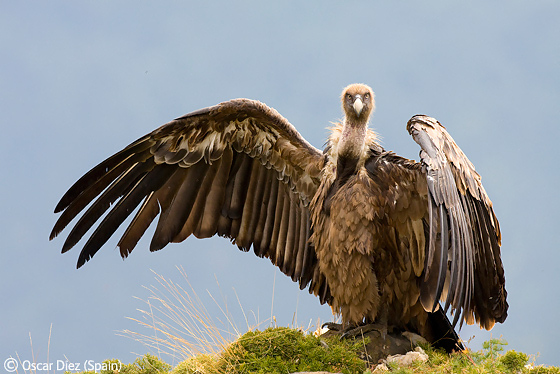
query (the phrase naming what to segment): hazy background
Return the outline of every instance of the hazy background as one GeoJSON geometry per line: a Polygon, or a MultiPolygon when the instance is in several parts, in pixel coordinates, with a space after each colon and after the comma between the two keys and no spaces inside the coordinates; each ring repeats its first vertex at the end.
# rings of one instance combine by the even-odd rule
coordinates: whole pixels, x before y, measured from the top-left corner
{"type": "MultiPolygon", "coordinates": [[[[127,261],[119,259],[116,236],[82,269],[74,269],[80,247],[62,256],[60,250],[68,230],[51,243],[47,238],[56,219],[53,208],[67,188],[89,169],[143,134],[185,113],[232,98],[245,97],[262,100],[286,116],[313,145],[322,148],[330,121],[340,119],[339,95],[342,88],[352,82],[368,83],[376,91],[377,109],[371,124],[382,136],[384,147],[416,160],[419,149],[404,129],[408,119],[417,112],[434,116],[443,123],[479,171],[500,220],[503,236],[502,256],[505,267],[510,310],[507,321],[488,332],[469,326],[461,330],[463,339],[475,337],[468,346],[479,350],[483,341],[504,336],[510,348],[538,355],[537,363],[560,365],[558,350],[560,292],[558,288],[559,184],[560,21],[560,1],[472,1],[467,4],[448,1],[349,1],[223,2],[81,1],[4,1],[0,3],[0,89],[1,161],[0,342],[0,362],[17,353],[21,360],[32,360],[30,334],[36,362],[46,361],[49,347],[51,362],[67,357],[72,362],[118,358],[128,363],[149,350],[138,342],[115,335],[118,330],[128,329],[151,334],[125,317],[142,317],[136,309],[145,306],[132,296],[146,298],[150,295],[143,287],[157,283],[150,269],[180,283],[177,265],[183,266],[195,291],[203,296],[208,288],[219,300],[223,295],[241,327],[245,324],[233,288],[247,314],[252,310],[267,327],[274,293],[273,314],[281,325],[291,324],[297,311],[297,323],[307,326],[310,320],[332,320],[330,308],[299,288],[267,261],[239,251],[225,239],[189,240],[150,254],[148,237],[143,239],[127,261]]],[[[213,316],[222,317],[211,301],[206,303],[213,316]]]]}

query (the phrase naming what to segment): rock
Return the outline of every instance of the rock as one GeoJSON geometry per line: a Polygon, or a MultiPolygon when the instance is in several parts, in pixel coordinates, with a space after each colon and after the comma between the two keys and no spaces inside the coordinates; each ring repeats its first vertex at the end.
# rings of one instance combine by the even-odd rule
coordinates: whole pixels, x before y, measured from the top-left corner
{"type": "Polygon", "coordinates": [[[361,358],[365,361],[372,364],[377,363],[391,355],[404,355],[408,352],[413,350],[419,344],[427,341],[419,335],[409,332],[398,333],[390,332],[386,333],[385,338],[383,338],[384,332],[379,325],[373,324],[365,325],[357,327],[351,330],[342,330],[336,331],[337,326],[334,324],[329,324],[329,330],[321,335],[324,337],[339,336],[361,338],[369,338],[369,342],[362,353],[361,358]]]}
{"type": "Polygon", "coordinates": [[[418,346],[420,344],[428,344],[428,342],[426,339],[419,335],[408,331],[406,331],[402,333],[402,335],[409,339],[414,346],[418,346]]]}
{"type": "Polygon", "coordinates": [[[372,373],[375,374],[380,374],[385,373],[390,371],[390,370],[385,363],[380,363],[382,364],[378,364],[373,370],[372,373]]]}
{"type": "Polygon", "coordinates": [[[387,364],[394,363],[398,364],[400,366],[410,366],[413,362],[418,361],[424,362],[428,360],[428,356],[421,347],[416,347],[414,351],[410,351],[405,354],[401,354],[391,355],[386,358],[383,362],[377,365],[371,373],[377,373],[379,374],[389,372],[390,370],[387,364]]]}
{"type": "Polygon", "coordinates": [[[400,354],[388,356],[386,360],[387,363],[395,363],[401,366],[410,366],[413,362],[418,361],[424,362],[428,360],[428,356],[421,347],[416,347],[414,351],[407,352],[405,355],[400,354]]]}

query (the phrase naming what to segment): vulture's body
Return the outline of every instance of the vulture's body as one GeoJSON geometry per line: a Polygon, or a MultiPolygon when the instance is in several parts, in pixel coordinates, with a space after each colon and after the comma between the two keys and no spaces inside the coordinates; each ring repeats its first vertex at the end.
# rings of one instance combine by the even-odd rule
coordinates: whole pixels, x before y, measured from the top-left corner
{"type": "Polygon", "coordinates": [[[428,116],[415,116],[408,122],[407,129],[422,149],[420,162],[405,159],[383,149],[376,141],[376,134],[366,127],[374,106],[373,92],[366,85],[350,85],[344,91],[341,100],[346,119],[334,127],[324,152],[319,151],[304,140],[290,123],[274,110],[259,102],[245,99],[237,99],[191,113],[167,124],[138,140],[94,168],[74,184],[57,205],[55,212],[63,211],[51,234],[51,240],[81,211],[93,201],[71,231],[63,247],[63,253],[73,247],[106,211],[116,202],[91,235],[79,256],[78,268],[90,259],[110,237],[121,223],[140,206],[118,244],[122,256],[126,258],[155,217],[160,217],[149,249],[158,251],[170,242],[180,242],[192,234],[199,238],[217,235],[228,237],[243,250],[253,249],[258,256],[267,257],[286,274],[341,314],[344,324],[358,324],[364,321],[380,322],[390,326],[419,333],[433,342],[443,336],[435,325],[448,321],[440,308],[440,301],[454,313],[453,326],[460,320],[489,329],[507,317],[505,281],[500,254],[500,230],[492,206],[472,165],[440,123],[428,116]]]}

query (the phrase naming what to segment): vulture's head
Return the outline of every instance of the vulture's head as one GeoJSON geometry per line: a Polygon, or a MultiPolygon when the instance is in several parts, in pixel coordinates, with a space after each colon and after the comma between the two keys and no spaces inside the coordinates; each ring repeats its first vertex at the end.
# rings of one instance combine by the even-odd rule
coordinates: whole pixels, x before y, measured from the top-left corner
{"type": "Polygon", "coordinates": [[[352,122],[367,123],[368,120],[375,107],[374,93],[370,87],[364,84],[351,84],[344,89],[341,97],[342,107],[347,119],[348,119],[352,122]]]}

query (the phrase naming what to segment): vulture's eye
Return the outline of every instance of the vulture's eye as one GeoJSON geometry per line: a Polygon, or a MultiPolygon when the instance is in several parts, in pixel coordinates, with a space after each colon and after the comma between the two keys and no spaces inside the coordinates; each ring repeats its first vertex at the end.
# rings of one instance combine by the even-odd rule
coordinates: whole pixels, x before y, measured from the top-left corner
{"type": "Polygon", "coordinates": [[[369,99],[370,95],[369,93],[365,93],[364,95],[364,99],[369,99]]]}
{"type": "Polygon", "coordinates": [[[350,94],[346,94],[346,99],[350,101],[351,101],[352,97],[352,95],[350,94]]]}

